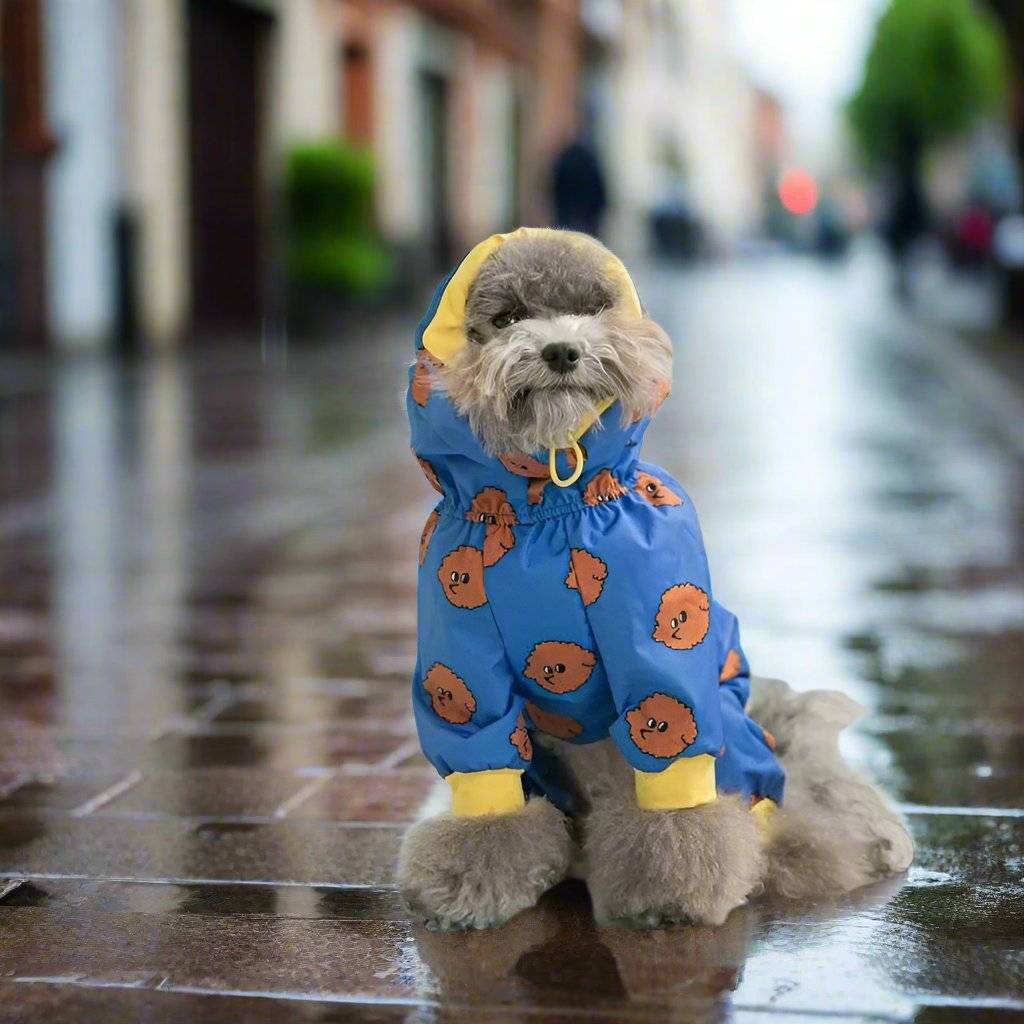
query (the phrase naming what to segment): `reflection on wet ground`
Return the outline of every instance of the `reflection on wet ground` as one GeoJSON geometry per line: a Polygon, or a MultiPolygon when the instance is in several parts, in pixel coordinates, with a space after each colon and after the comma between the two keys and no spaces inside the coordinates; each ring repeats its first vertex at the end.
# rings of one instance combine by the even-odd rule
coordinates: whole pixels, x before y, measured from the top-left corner
{"type": "Polygon", "coordinates": [[[646,302],[679,343],[675,391],[651,433],[648,455],[684,479],[701,510],[718,591],[740,615],[754,667],[804,688],[840,687],[870,708],[847,750],[907,807],[920,850],[911,875],[831,905],[800,907],[756,903],[733,914],[725,926],[645,934],[594,927],[584,887],[566,882],[498,933],[435,935],[408,921],[392,884],[399,832],[437,785],[418,754],[406,695],[413,654],[416,538],[432,499],[406,449],[399,393],[410,325],[395,321],[328,351],[295,352],[269,366],[240,351],[118,368],[103,362],[0,369],[0,1020],[313,1021],[813,1020],[954,1022],[1024,1019],[1024,784],[1022,473],[1000,412],[952,367],[945,339],[919,331],[886,308],[869,260],[836,271],[794,261],[644,276],[646,302]]]}

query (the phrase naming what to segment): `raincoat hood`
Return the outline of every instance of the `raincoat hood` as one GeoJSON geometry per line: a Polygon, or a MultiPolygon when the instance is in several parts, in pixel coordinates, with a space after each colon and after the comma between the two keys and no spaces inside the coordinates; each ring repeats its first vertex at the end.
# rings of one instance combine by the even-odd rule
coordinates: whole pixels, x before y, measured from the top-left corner
{"type": "MultiPolygon", "coordinates": [[[[478,244],[438,287],[415,335],[416,362],[411,368],[407,404],[410,419],[412,447],[433,487],[445,495],[446,512],[465,513],[480,490],[491,485],[506,493],[519,522],[527,522],[584,504],[587,485],[604,469],[631,476],[650,418],[623,425],[620,408],[610,400],[598,404],[578,426],[561,451],[487,453],[435,380],[437,370],[469,342],[464,329],[468,294],[485,260],[509,239],[556,233],[550,228],[521,228],[513,232],[493,235],[478,244]]],[[[644,316],[635,286],[622,262],[607,252],[607,273],[618,289],[618,307],[628,315],[644,316]]],[[[584,236],[579,236],[579,245],[597,245],[584,236]]]]}

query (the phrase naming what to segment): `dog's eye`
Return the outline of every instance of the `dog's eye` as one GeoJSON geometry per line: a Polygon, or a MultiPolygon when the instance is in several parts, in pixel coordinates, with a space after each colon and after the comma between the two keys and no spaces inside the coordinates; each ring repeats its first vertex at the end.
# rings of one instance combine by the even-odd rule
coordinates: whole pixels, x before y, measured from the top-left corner
{"type": "Polygon", "coordinates": [[[653,718],[648,719],[646,724],[648,728],[652,729],[656,729],[658,722],[653,718]]]}
{"type": "Polygon", "coordinates": [[[505,328],[523,319],[524,311],[520,308],[506,309],[493,317],[491,322],[494,327],[500,330],[505,328]]]}
{"type": "Polygon", "coordinates": [[[657,723],[657,732],[664,733],[667,729],[668,725],[668,721],[662,721],[657,723]]]}

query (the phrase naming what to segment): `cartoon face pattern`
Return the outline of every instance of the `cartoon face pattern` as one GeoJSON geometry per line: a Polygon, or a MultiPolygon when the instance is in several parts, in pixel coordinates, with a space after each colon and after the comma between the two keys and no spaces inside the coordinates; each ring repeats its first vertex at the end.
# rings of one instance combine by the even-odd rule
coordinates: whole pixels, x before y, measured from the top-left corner
{"type": "Polygon", "coordinates": [[[726,683],[737,677],[742,672],[742,662],[739,653],[734,649],[729,649],[721,670],[719,680],[720,683],[726,683]]]}
{"type": "Polygon", "coordinates": [[[653,636],[655,640],[673,649],[682,651],[692,649],[702,642],[708,631],[710,620],[710,603],[706,593],[693,584],[683,583],[669,588],[663,593],[657,614],[653,636]]]}
{"type": "Polygon", "coordinates": [[[447,665],[443,665],[438,661],[433,664],[423,678],[423,686],[430,698],[430,705],[438,716],[453,725],[465,725],[476,712],[476,700],[469,688],[447,665]]]}
{"type": "Polygon", "coordinates": [[[777,742],[775,736],[768,730],[761,727],[763,735],[764,741],[771,751],[775,751],[777,747],[777,742]]]}
{"type": "Polygon", "coordinates": [[[608,569],[605,562],[584,549],[572,549],[570,555],[570,568],[564,582],[568,588],[579,592],[584,606],[592,605],[601,595],[608,575],[608,569]]]}
{"type": "Polygon", "coordinates": [[[425,459],[417,457],[417,461],[427,480],[431,487],[440,494],[445,495],[441,486],[433,466],[425,459]]]}
{"type": "Polygon", "coordinates": [[[447,600],[456,607],[464,609],[477,609],[487,602],[483,577],[484,564],[482,551],[478,548],[466,545],[457,548],[447,554],[442,561],[437,574],[443,592],[447,600]]]}
{"type": "Polygon", "coordinates": [[[627,489],[615,478],[609,470],[603,469],[588,484],[583,495],[583,500],[585,504],[592,507],[610,501],[618,499],[627,493],[627,489]]]}
{"type": "Polygon", "coordinates": [[[533,749],[531,739],[528,732],[524,716],[521,712],[517,720],[516,727],[510,735],[509,740],[516,749],[523,760],[528,761],[532,760],[533,749]]]}
{"type": "Polygon", "coordinates": [[[524,675],[549,692],[562,694],[575,691],[586,683],[597,663],[595,654],[578,644],[558,641],[547,641],[536,644],[529,656],[524,669],[524,675]]]}
{"type": "Polygon", "coordinates": [[[508,471],[518,476],[529,478],[548,478],[548,467],[544,464],[528,455],[518,452],[500,453],[497,458],[508,471]]]}
{"type": "Polygon", "coordinates": [[[656,507],[678,506],[682,504],[682,499],[667,487],[659,478],[642,471],[638,471],[634,488],[636,492],[656,507]]]}
{"type": "Polygon", "coordinates": [[[692,710],[680,701],[664,693],[656,693],[647,697],[636,707],[629,710],[625,715],[631,740],[643,752],[658,758],[676,757],[693,743],[698,733],[692,710]]]}
{"type": "Polygon", "coordinates": [[[424,564],[430,543],[439,521],[439,516],[436,510],[430,513],[425,523],[421,536],[419,544],[419,557],[418,559],[420,567],[424,564]]]}
{"type": "Polygon", "coordinates": [[[429,399],[432,387],[432,368],[438,368],[441,364],[430,355],[425,349],[421,349],[418,354],[410,390],[414,402],[421,407],[425,406],[429,399]]]}
{"type": "Polygon", "coordinates": [[[512,527],[517,524],[517,517],[505,491],[492,487],[481,490],[474,498],[466,518],[472,521],[486,524],[485,537],[483,548],[483,561],[485,567],[494,566],[515,544],[515,536],[512,527]]]}
{"type": "Polygon", "coordinates": [[[583,726],[574,719],[568,716],[544,710],[531,702],[526,702],[527,713],[534,724],[542,731],[558,738],[570,740],[580,735],[583,731],[583,726]]]}
{"type": "Polygon", "coordinates": [[[550,482],[549,478],[543,479],[531,479],[528,484],[527,489],[527,496],[528,504],[534,505],[542,503],[544,499],[544,490],[550,482]]]}

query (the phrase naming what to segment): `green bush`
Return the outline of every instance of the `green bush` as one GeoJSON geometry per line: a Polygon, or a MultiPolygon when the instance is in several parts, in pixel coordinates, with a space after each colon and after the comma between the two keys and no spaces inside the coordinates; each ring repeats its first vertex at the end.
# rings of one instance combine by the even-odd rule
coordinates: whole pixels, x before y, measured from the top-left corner
{"type": "Polygon", "coordinates": [[[288,267],[291,284],[349,295],[365,294],[380,290],[391,281],[392,260],[376,229],[373,203],[375,172],[372,154],[337,141],[298,145],[289,153],[285,178],[288,225],[288,267]]]}
{"type": "Polygon", "coordinates": [[[898,159],[909,135],[922,147],[969,130],[979,117],[996,110],[1007,89],[1007,60],[1003,35],[993,17],[970,0],[892,0],[876,27],[860,88],[850,101],[846,112],[857,140],[869,162],[882,163],[898,159]]]}

